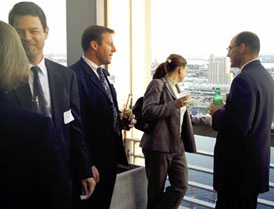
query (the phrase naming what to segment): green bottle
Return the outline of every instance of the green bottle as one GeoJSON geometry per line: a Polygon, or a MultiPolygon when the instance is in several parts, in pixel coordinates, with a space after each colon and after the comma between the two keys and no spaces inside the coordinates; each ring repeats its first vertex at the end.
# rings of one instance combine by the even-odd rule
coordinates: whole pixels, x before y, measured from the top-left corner
{"type": "Polygon", "coordinates": [[[223,105],[223,99],[220,93],[220,88],[216,88],[216,90],[213,100],[213,104],[216,105],[223,105]]]}

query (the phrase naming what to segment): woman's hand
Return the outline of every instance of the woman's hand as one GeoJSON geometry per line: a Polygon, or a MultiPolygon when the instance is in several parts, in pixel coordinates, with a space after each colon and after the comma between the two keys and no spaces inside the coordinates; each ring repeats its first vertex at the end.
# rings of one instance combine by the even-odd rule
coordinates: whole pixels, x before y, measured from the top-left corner
{"type": "Polygon", "coordinates": [[[186,95],[186,96],[181,97],[176,100],[175,99],[175,104],[176,108],[180,108],[187,105],[189,103],[190,99],[190,95],[186,95]]]}

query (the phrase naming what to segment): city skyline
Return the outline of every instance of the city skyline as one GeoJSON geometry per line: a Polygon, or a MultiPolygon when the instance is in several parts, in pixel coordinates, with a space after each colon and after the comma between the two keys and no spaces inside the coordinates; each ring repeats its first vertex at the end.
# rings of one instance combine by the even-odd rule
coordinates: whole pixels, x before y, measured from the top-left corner
{"type": "Polygon", "coordinates": [[[152,22],[152,58],[157,58],[164,61],[169,54],[173,53],[177,53],[183,56],[206,56],[213,54],[216,56],[227,56],[226,48],[228,47],[232,38],[241,31],[251,31],[257,34],[261,42],[261,54],[274,54],[274,44],[273,40],[274,34],[274,29],[266,22],[272,19],[272,9],[274,5],[274,1],[268,0],[207,0],[198,0],[192,1],[172,0],[168,1],[164,0],[152,0],[151,8],[152,12],[151,16],[152,22]]]}

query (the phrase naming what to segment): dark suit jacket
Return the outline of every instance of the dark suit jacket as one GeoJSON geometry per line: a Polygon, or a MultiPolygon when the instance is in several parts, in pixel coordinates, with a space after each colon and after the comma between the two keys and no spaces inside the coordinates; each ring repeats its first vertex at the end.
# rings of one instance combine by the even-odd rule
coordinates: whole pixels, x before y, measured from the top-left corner
{"type": "Polygon", "coordinates": [[[272,77],[264,68],[258,59],[246,65],[239,75],[235,77],[232,83],[230,91],[225,108],[216,112],[213,116],[213,127],[218,133],[214,153],[214,189],[218,191],[227,192],[231,192],[241,194],[248,194],[261,193],[269,190],[269,184],[270,144],[270,133],[273,116],[274,106],[274,86],[272,77]]]}
{"type": "Polygon", "coordinates": [[[63,162],[60,158],[54,129],[51,120],[37,113],[31,112],[17,105],[5,104],[1,99],[0,106],[0,131],[1,135],[0,144],[0,208],[11,209],[22,209],[27,208],[31,209],[42,208],[48,208],[61,209],[68,206],[68,195],[66,184],[63,177],[63,162]]]}
{"type": "Polygon", "coordinates": [[[173,91],[166,78],[164,77],[160,79],[153,79],[148,86],[146,92],[144,96],[142,113],[145,120],[156,120],[158,121],[153,131],[149,133],[144,133],[141,140],[140,146],[144,149],[170,153],[180,153],[184,151],[191,152],[196,152],[196,147],[193,132],[191,120],[188,111],[185,112],[182,126],[180,131],[180,109],[175,108],[175,103],[176,97],[173,91]]]}
{"type": "MultiPolygon", "coordinates": [[[[104,90],[100,81],[94,72],[82,58],[69,68],[73,69],[76,73],[78,80],[80,98],[81,110],[81,117],[91,160],[99,170],[99,172],[103,170],[108,166],[113,167],[112,163],[119,163],[127,165],[127,161],[121,135],[117,136],[114,132],[113,126],[114,120],[113,121],[112,105],[110,100],[104,90]]],[[[114,86],[108,82],[111,90],[115,105],[118,111],[118,106],[114,86]]],[[[104,75],[109,76],[109,73],[103,69],[104,75]]]]}
{"type": "MultiPolygon", "coordinates": [[[[84,141],[84,137],[81,128],[79,98],[77,80],[73,71],[59,64],[46,59],[45,62],[47,68],[51,100],[52,114],[52,119],[57,132],[62,154],[66,167],[67,178],[69,183],[71,176],[71,170],[73,167],[73,172],[77,179],[83,179],[92,176],[90,166],[87,149],[84,141]],[[64,113],[70,109],[75,120],[67,124],[64,123],[64,113]]],[[[26,108],[31,109],[32,102],[30,89],[28,83],[12,92],[8,95],[9,99],[12,103],[19,104],[26,108]]]]}

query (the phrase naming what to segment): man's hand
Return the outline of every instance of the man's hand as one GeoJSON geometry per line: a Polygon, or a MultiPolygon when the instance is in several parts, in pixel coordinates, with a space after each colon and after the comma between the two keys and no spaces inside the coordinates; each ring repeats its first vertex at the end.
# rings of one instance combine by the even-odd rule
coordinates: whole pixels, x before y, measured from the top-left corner
{"type": "Polygon", "coordinates": [[[121,121],[123,118],[123,112],[120,112],[119,115],[121,121]]]}
{"type": "Polygon", "coordinates": [[[210,111],[210,115],[213,115],[217,110],[225,108],[224,107],[224,105],[217,105],[219,106],[212,104],[210,104],[209,111],[210,111]]]}
{"type": "Polygon", "coordinates": [[[85,196],[85,199],[87,199],[91,196],[94,191],[96,183],[94,179],[95,178],[85,178],[87,179],[82,179],[81,182],[83,192],[85,196]]]}
{"type": "Polygon", "coordinates": [[[95,167],[97,166],[93,166],[91,167],[92,171],[93,177],[96,183],[98,183],[100,179],[100,176],[97,168],[95,167]]]}
{"type": "MultiPolygon", "coordinates": [[[[128,119],[130,121],[129,126],[130,128],[134,127],[135,123],[136,125],[137,120],[135,119],[135,115],[132,113],[131,113],[128,119]]],[[[120,112],[119,115],[121,122],[123,119],[123,112],[120,112]]]]}
{"type": "Polygon", "coordinates": [[[134,127],[134,125],[135,125],[137,121],[136,122],[135,116],[132,112],[131,115],[129,117],[130,123],[130,127],[134,127]]]}

